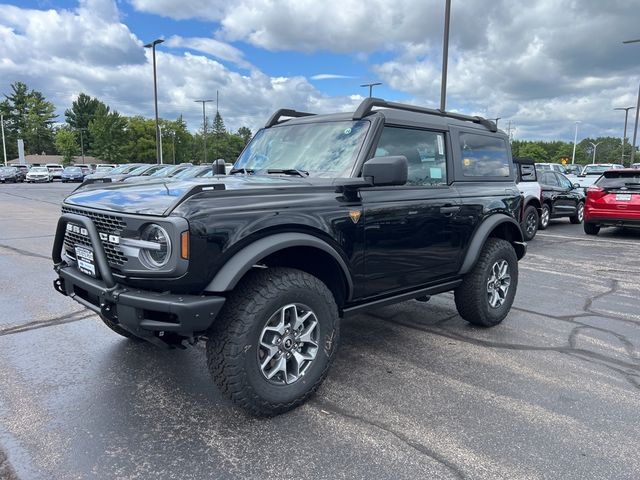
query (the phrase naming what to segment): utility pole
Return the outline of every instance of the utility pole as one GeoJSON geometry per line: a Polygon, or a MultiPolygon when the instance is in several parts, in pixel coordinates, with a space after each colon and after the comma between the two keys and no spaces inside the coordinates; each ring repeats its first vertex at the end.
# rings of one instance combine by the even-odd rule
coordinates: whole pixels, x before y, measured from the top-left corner
{"type": "Polygon", "coordinates": [[[206,100],[195,100],[196,103],[202,103],[203,119],[203,131],[204,153],[204,164],[208,163],[207,162],[207,158],[206,137],[206,118],[205,107],[206,103],[212,102],[214,100],[208,99],[206,100]]]}
{"type": "Polygon", "coordinates": [[[174,129],[173,134],[172,144],[173,158],[173,163],[174,165],[176,164],[176,160],[175,143],[176,132],[174,129]]]}
{"type": "Polygon", "coordinates": [[[588,142],[592,145],[593,149],[593,155],[592,164],[595,164],[596,154],[596,150],[598,145],[602,143],[603,142],[599,142],[595,144],[592,142],[588,142]]]}
{"type": "Polygon", "coordinates": [[[376,82],[372,83],[368,83],[362,84],[359,86],[364,87],[369,87],[369,97],[373,97],[372,96],[373,87],[376,86],[382,85],[382,83],[380,82],[376,82]]]}
{"type": "Polygon", "coordinates": [[[85,163],[84,149],[83,142],[83,130],[85,130],[83,127],[79,128],[81,136],[81,152],[83,166],[85,163]]]}
{"type": "Polygon", "coordinates": [[[630,109],[634,109],[635,107],[630,106],[632,107],[617,107],[613,109],[616,110],[624,110],[625,112],[624,133],[623,132],[622,144],[621,163],[624,167],[624,155],[626,139],[628,113],[630,109]]]}
{"type": "Polygon", "coordinates": [[[444,37],[443,40],[443,58],[442,69],[441,92],[440,111],[445,112],[446,98],[447,74],[448,62],[449,29],[450,23],[451,0],[446,0],[445,11],[444,37]]]}
{"type": "Polygon", "coordinates": [[[157,163],[161,163],[161,145],[158,111],[157,88],[156,61],[156,45],[164,42],[164,39],[157,39],[152,42],[143,46],[146,48],[152,48],[153,66],[154,95],[155,113],[156,141],[156,153],[157,163]]]}
{"type": "Polygon", "coordinates": [[[576,121],[575,124],[574,143],[573,147],[572,160],[572,165],[575,164],[575,157],[577,141],[578,124],[582,122],[580,121],[576,121]]]}
{"type": "Polygon", "coordinates": [[[7,162],[6,145],[4,129],[4,115],[0,113],[0,121],[2,133],[3,152],[4,158],[4,166],[7,166],[7,162]]]}

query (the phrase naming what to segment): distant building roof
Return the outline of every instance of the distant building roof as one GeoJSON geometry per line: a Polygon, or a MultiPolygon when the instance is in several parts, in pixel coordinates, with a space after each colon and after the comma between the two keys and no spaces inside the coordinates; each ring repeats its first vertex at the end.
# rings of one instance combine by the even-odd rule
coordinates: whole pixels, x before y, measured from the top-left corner
{"type": "MultiPolygon", "coordinates": [[[[38,164],[42,165],[51,163],[52,164],[63,164],[63,156],[59,155],[31,155],[25,155],[25,163],[32,165],[38,164]]],[[[101,163],[101,161],[92,156],[84,155],[84,164],[94,164],[101,163]]],[[[71,162],[75,164],[83,164],[83,160],[81,156],[75,156],[71,162]]],[[[20,163],[19,157],[8,161],[8,164],[15,165],[20,163]]]]}

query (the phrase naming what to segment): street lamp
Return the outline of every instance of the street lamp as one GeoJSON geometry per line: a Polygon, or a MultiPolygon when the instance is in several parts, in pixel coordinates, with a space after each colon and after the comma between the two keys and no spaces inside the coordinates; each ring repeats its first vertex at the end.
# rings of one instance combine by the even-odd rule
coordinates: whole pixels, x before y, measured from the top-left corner
{"type": "Polygon", "coordinates": [[[84,149],[83,140],[83,131],[87,130],[86,128],[80,127],[79,130],[80,130],[81,140],[81,152],[83,166],[85,163],[84,149]]]}
{"type": "Polygon", "coordinates": [[[593,142],[589,142],[590,144],[593,148],[593,155],[592,164],[595,164],[596,154],[596,150],[598,145],[602,143],[603,142],[599,142],[595,144],[593,142]]]}
{"type": "Polygon", "coordinates": [[[369,97],[372,97],[372,91],[374,86],[378,86],[383,84],[380,82],[375,82],[373,83],[368,83],[362,84],[359,86],[364,87],[369,87],[369,97]]]}
{"type": "Polygon", "coordinates": [[[626,139],[627,126],[628,110],[636,108],[631,106],[632,107],[617,107],[613,109],[616,110],[623,110],[625,111],[625,115],[624,130],[622,141],[622,146],[621,163],[624,167],[624,155],[626,139]]]}
{"type": "Polygon", "coordinates": [[[206,100],[195,100],[196,103],[202,103],[203,119],[203,131],[204,153],[204,164],[208,163],[207,162],[206,136],[206,120],[205,107],[206,103],[211,102],[214,100],[208,99],[206,100]]]}
{"type": "MultiPolygon", "coordinates": [[[[630,160],[630,164],[634,164],[634,158],[635,154],[637,133],[638,128],[638,124],[640,109],[640,84],[639,84],[637,100],[634,131],[630,160]]],[[[623,44],[640,43],[640,39],[636,39],[630,40],[623,41],[623,44]]]]}
{"type": "Polygon", "coordinates": [[[445,19],[443,39],[443,57],[441,87],[441,94],[440,111],[445,112],[446,96],[447,75],[448,61],[449,30],[450,21],[451,0],[446,0],[445,11],[445,19]]]}
{"type": "Polygon", "coordinates": [[[160,163],[161,159],[160,133],[159,124],[158,111],[157,88],[156,61],[156,45],[164,42],[164,39],[157,39],[152,42],[143,46],[146,48],[152,48],[153,66],[154,94],[155,114],[156,136],[156,153],[157,163],[160,163]]]}
{"type": "Polygon", "coordinates": [[[575,156],[577,141],[578,124],[582,122],[580,121],[576,121],[575,124],[574,144],[573,148],[572,159],[572,165],[575,164],[575,156]]]}
{"type": "Polygon", "coordinates": [[[0,113],[0,122],[2,134],[3,151],[4,159],[4,166],[7,166],[7,161],[6,146],[4,128],[4,115],[0,113]]]}

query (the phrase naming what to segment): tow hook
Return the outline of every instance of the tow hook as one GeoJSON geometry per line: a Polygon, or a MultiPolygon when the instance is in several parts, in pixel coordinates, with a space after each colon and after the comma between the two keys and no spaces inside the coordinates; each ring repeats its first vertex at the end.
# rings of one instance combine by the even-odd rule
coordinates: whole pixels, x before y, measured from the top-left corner
{"type": "Polygon", "coordinates": [[[67,296],[67,293],[65,287],[64,280],[61,278],[57,278],[57,279],[53,281],[54,289],[60,293],[66,296],[67,296]]]}
{"type": "Polygon", "coordinates": [[[114,304],[107,302],[105,302],[100,304],[100,310],[102,315],[110,320],[115,321],[117,321],[117,315],[115,312],[114,308],[114,304]]]}

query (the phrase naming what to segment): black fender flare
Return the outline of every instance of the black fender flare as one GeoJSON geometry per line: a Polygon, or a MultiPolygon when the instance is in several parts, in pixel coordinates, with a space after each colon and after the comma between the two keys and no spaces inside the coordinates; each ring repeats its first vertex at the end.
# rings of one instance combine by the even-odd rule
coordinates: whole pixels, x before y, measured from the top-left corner
{"type": "Polygon", "coordinates": [[[533,204],[540,214],[542,206],[542,203],[539,198],[533,195],[530,195],[525,198],[524,203],[524,207],[526,210],[526,207],[532,204],[533,204]]]}
{"type": "Polygon", "coordinates": [[[331,255],[340,267],[345,277],[348,289],[347,298],[351,298],[353,290],[353,281],[347,264],[338,252],[330,245],[321,239],[309,234],[297,232],[287,232],[274,234],[257,240],[243,248],[232,256],[215,275],[211,281],[204,290],[208,292],[223,292],[232,290],[246,273],[260,260],[273,253],[291,247],[314,247],[331,255]]]}
{"type": "Polygon", "coordinates": [[[503,214],[494,214],[487,218],[477,229],[469,246],[460,270],[459,274],[466,274],[472,269],[479,257],[486,240],[495,229],[497,227],[502,224],[508,224],[513,236],[511,243],[516,251],[519,260],[526,254],[526,244],[523,237],[520,225],[510,216],[503,214]]]}

